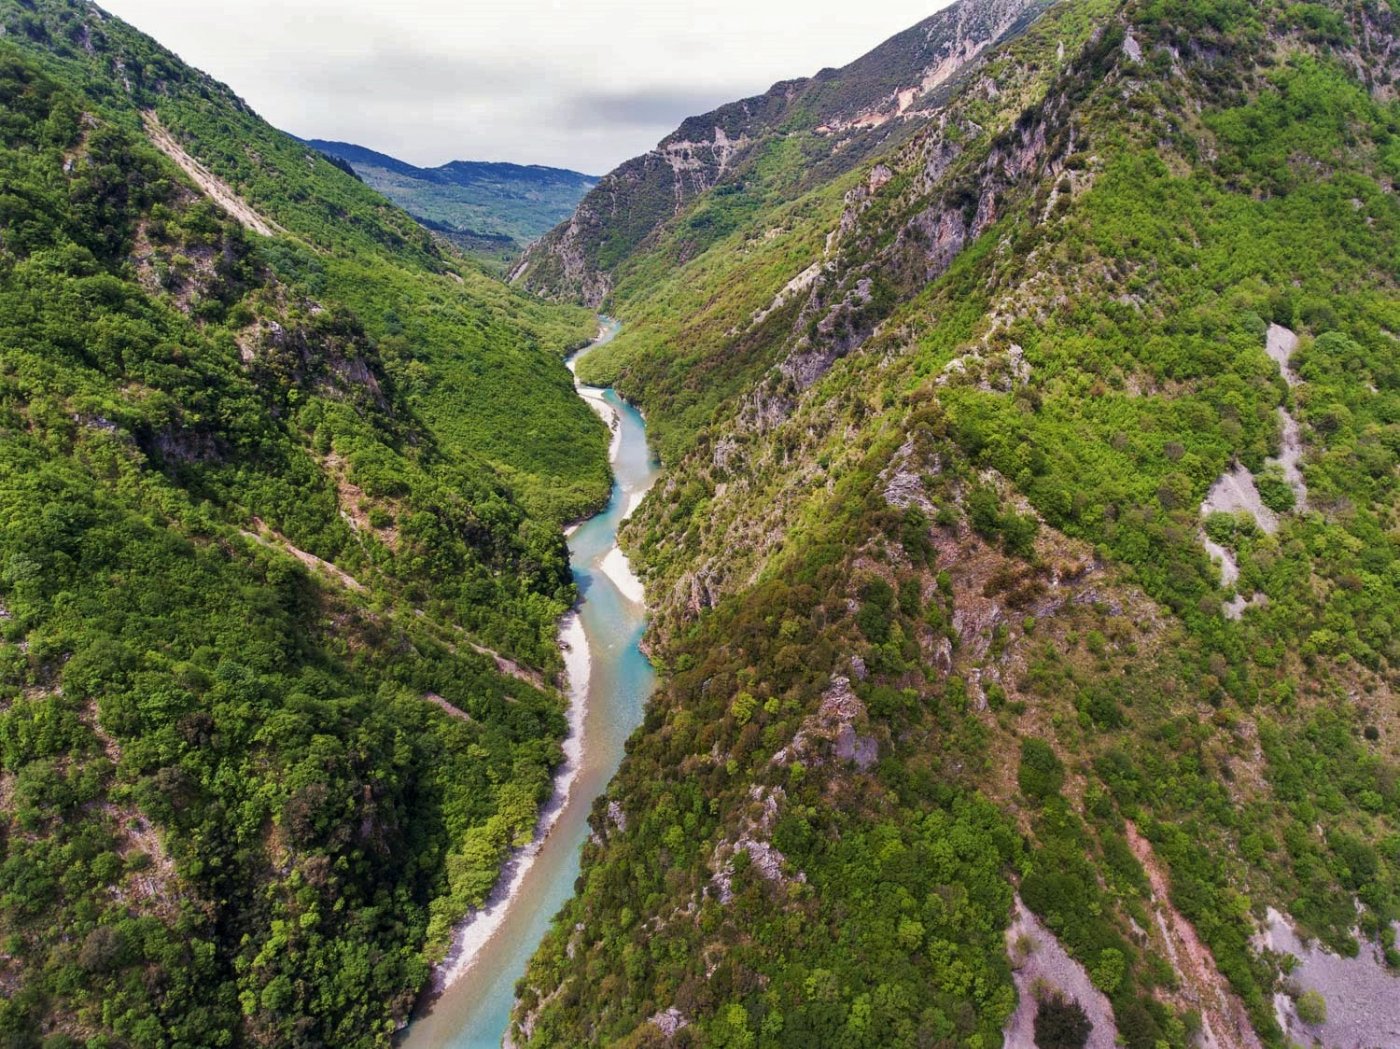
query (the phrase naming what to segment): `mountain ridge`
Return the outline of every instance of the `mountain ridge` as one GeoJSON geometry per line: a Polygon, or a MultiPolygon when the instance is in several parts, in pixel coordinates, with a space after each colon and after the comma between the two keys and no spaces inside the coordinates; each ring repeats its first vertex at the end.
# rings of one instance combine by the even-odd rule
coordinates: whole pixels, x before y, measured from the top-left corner
{"type": "Polygon", "coordinates": [[[348,161],[357,160],[378,165],[407,174],[434,176],[446,178],[460,172],[468,176],[477,172],[500,176],[528,172],[582,182],[595,181],[599,177],[570,169],[547,165],[492,161],[451,160],[432,167],[424,167],[408,163],[385,153],[349,142],[313,138],[301,140],[324,152],[330,152],[348,161]]]}
{"type": "Polygon", "coordinates": [[[62,0],[0,0],[0,610],[0,922],[7,949],[0,967],[0,1038],[12,1046],[385,1046],[406,1019],[458,920],[487,896],[513,846],[532,834],[568,732],[556,627],[576,598],[561,526],[608,497],[606,430],[576,396],[563,358],[597,331],[588,310],[547,306],[505,288],[350,174],[260,119],[231,91],[92,4],[62,0]]]}
{"type": "Polygon", "coordinates": [[[363,146],[310,138],[306,145],[348,164],[358,177],[403,207],[423,225],[446,236],[464,250],[502,265],[570,214],[581,198],[598,183],[595,177],[565,169],[494,162],[454,161],[432,168],[421,168],[363,146]]]}
{"type": "Polygon", "coordinates": [[[688,201],[722,183],[734,184],[764,150],[796,133],[803,133],[802,151],[806,177],[828,177],[850,169],[927,116],[945,85],[967,71],[986,47],[1017,32],[1046,7],[1048,0],[994,0],[985,3],[956,3],[890,39],[839,70],[824,70],[810,78],[778,82],[767,92],[686,120],[652,151],[622,164],[588,195],[573,218],[528,251],[512,273],[512,279],[541,294],[601,306],[613,284],[612,263],[651,238],[662,225],[682,212],[688,201]],[[605,239],[599,230],[604,224],[612,230],[605,239]]]}

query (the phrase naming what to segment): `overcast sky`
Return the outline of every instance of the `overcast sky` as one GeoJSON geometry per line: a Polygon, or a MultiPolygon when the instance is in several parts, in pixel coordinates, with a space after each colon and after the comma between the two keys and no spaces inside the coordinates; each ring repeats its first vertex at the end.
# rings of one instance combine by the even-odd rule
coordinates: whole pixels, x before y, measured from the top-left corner
{"type": "Polygon", "coordinates": [[[696,4],[669,0],[409,0],[99,0],[99,4],[158,39],[190,63],[226,82],[272,123],[297,135],[357,142],[427,167],[456,159],[548,164],[600,174],[656,144],[685,117],[767,89],[773,82],[844,64],[948,4],[950,0],[711,0],[696,4]]]}

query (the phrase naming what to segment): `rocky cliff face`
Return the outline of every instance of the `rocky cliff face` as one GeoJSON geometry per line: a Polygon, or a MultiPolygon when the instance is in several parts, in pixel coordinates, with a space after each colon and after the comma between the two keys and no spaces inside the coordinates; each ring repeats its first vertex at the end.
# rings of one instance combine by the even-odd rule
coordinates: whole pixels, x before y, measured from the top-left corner
{"type": "Polygon", "coordinates": [[[930,119],[956,83],[988,49],[1018,31],[1047,6],[1048,0],[964,0],[893,38],[842,70],[824,70],[813,78],[779,83],[766,93],[687,120],[652,152],[623,164],[585,198],[574,217],[527,252],[512,277],[523,286],[550,297],[600,305],[611,291],[617,265],[705,194],[724,184],[743,192],[753,163],[779,137],[802,136],[807,163],[815,177],[828,178],[858,165],[892,138],[930,119]]]}

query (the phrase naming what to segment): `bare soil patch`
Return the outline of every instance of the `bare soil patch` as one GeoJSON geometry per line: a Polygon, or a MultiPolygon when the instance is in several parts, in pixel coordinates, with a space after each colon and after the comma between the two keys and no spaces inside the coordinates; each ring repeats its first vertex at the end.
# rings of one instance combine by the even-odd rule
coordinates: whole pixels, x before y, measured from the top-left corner
{"type": "Polygon", "coordinates": [[[1007,932],[1006,941],[1013,968],[1013,977],[1018,994],[1018,1005],[1004,1032],[1004,1049],[1035,1049],[1034,1024],[1040,994],[1057,992],[1079,1004],[1093,1025],[1085,1049],[1116,1049],[1117,1033],[1110,1002],[1092,983],[1085,968],[1070,956],[1051,931],[1017,897],[1012,923],[1007,932]]]}
{"type": "Polygon", "coordinates": [[[1261,1044],[1242,1005],[1219,970],[1210,950],[1200,939],[1193,926],[1171,903],[1169,882],[1149,843],[1129,821],[1125,830],[1129,846],[1147,874],[1152,893],[1151,903],[1160,937],[1169,959],[1182,980],[1184,997],[1200,1011],[1203,1027],[1201,1041],[1202,1049],[1261,1049],[1261,1044]]]}

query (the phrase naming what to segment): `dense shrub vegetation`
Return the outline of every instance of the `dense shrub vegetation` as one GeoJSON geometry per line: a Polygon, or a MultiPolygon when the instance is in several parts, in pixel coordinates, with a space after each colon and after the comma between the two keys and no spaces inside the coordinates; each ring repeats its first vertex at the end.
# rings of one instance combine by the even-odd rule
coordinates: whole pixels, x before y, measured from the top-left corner
{"type": "MultiPolygon", "coordinates": [[[[844,128],[901,84],[891,53],[687,124],[680,136],[759,129],[735,170],[695,193],[639,176],[633,204],[589,233],[626,333],[584,367],[643,402],[669,473],[624,534],[657,607],[651,647],[665,680],[596,819],[581,878],[522,984],[516,1041],[536,1045],[996,1047],[1022,993],[1037,994],[1036,1042],[1083,1045],[1088,1011],[1018,972],[1033,944],[1006,943],[1017,897],[1110,1002],[1118,1040],[1131,1049],[1185,1049],[1242,1011],[1269,1049],[1283,1049],[1274,996],[1287,990],[1307,1025],[1345,1007],[1299,987],[1253,937],[1270,906],[1334,952],[1400,961],[1400,759],[1395,698],[1400,631],[1397,110],[1395,5],[1369,1],[1065,0],[947,82],[937,117],[844,128]],[[1238,468],[1273,515],[1202,511],[1212,485],[1238,468]],[[1288,419],[1297,422],[1305,500],[1279,459],[1288,419]],[[1286,369],[1265,352],[1272,324],[1300,338],[1286,369]],[[1201,967],[1175,967],[1185,926],[1209,949],[1201,967]],[[1207,539],[1235,559],[1237,581],[1212,562],[1207,539]]],[[[558,361],[594,324],[583,309],[545,306],[490,281],[336,166],[262,124],[225,90],[85,4],[0,1],[0,985],[0,1033],[14,1046],[383,1045],[463,911],[488,892],[505,851],[529,833],[564,731],[554,624],[575,595],[558,526],[606,494],[605,436],[558,361]],[[257,237],[204,199],[148,139],[150,114],[281,233],[257,237]]]]}
{"type": "Polygon", "coordinates": [[[606,494],[605,433],[573,393],[560,354],[588,337],[591,317],[517,297],[442,249],[352,178],[261,123],[228,93],[86,3],[0,3],[0,443],[0,1038],[7,1046],[385,1045],[446,945],[451,924],[490,890],[507,849],[530,835],[565,733],[562,697],[548,683],[558,664],[554,624],[575,597],[559,525],[606,494]],[[146,140],[137,109],[150,107],[208,167],[286,232],[269,239],[244,231],[146,140]],[[504,675],[487,645],[525,668],[504,675]]]}
{"type": "MultiPolygon", "coordinates": [[[[1215,971],[1268,1046],[1283,1046],[1272,996],[1287,985],[1278,960],[1251,944],[1269,906],[1342,955],[1377,943],[1392,966],[1400,896],[1400,779],[1394,742],[1397,610],[1395,373],[1397,209],[1392,5],[1148,1],[1060,4],[989,58],[938,119],[869,167],[814,186],[756,177],[732,193],[704,195],[618,266],[612,304],[628,328],[586,368],[642,400],[671,470],[624,534],[658,604],[654,646],[667,680],[611,794],[626,828],[600,809],[579,892],[535,961],[518,1016],[536,1045],[659,1044],[657,1030],[685,1019],[670,1044],[818,1045],[996,1045],[1011,1010],[1012,973],[999,964],[1013,890],[1110,999],[1121,1043],[1144,1049],[1193,1044],[1206,1019],[1194,974],[1174,968],[1156,916],[1173,908],[1209,948],[1215,971]],[[938,880],[889,886],[887,870],[849,852],[877,838],[897,858],[931,822],[933,855],[985,856],[1007,891],[979,897],[978,921],[937,927],[928,910],[974,903],[938,880]],[[1236,464],[1250,470],[1278,528],[1250,514],[1202,515],[1208,490],[1236,464]],[[1299,423],[1307,499],[1300,502],[1279,464],[1283,408],[1299,423]],[[1292,385],[1264,351],[1273,323],[1299,335],[1292,385]],[[849,928],[875,931],[833,968],[826,939],[849,928]],[[1229,586],[1203,545],[1207,536],[1233,552],[1241,578],[1229,586]],[[794,997],[785,973],[820,969],[837,979],[794,997]],[[826,1027],[811,1028],[813,998],[830,1003],[826,1027]],[[959,1012],[940,996],[968,975],[959,1012]],[[990,817],[973,827],[955,822],[969,804],[990,817]],[[900,985],[904,965],[927,965],[917,982],[900,985]],[[696,223],[717,234],[695,249],[696,223]]],[[[1052,1010],[1048,1038],[1083,1039],[1079,1023],[1052,1010]]]]}

